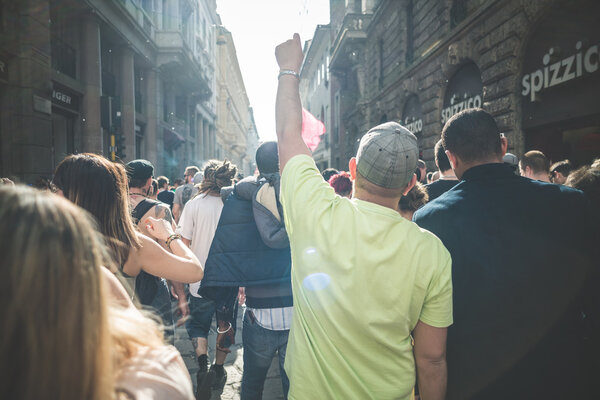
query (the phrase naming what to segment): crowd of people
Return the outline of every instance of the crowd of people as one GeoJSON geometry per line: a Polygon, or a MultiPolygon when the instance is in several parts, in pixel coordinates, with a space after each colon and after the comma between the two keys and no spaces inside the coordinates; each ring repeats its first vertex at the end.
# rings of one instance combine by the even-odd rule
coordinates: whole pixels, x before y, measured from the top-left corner
{"type": "Polygon", "coordinates": [[[298,72],[304,58],[298,35],[275,49],[280,72],[276,103],[277,142],[264,142],[256,151],[257,174],[243,179],[228,160],[211,160],[202,167],[189,166],[174,187],[145,159],[116,164],[97,154],[77,154],[66,157],[57,167],[47,191],[29,188],[4,178],[0,190],[0,245],[6,277],[0,282],[2,320],[0,393],[14,399],[208,399],[228,381],[224,364],[236,337],[238,308],[244,304],[242,399],[261,399],[268,370],[274,357],[278,359],[284,396],[291,399],[529,399],[596,398],[600,390],[600,304],[597,242],[600,218],[600,159],[576,169],[568,160],[552,163],[540,150],[527,151],[520,159],[508,152],[508,142],[491,115],[482,109],[467,109],[448,119],[434,148],[435,172],[420,159],[417,138],[402,125],[391,121],[371,128],[363,137],[347,171],[318,170],[301,135],[302,121],[298,72]],[[183,360],[172,344],[175,325],[184,323],[199,362],[195,392],[183,360]],[[214,363],[208,356],[208,340],[214,318],[216,331],[214,363]]]}

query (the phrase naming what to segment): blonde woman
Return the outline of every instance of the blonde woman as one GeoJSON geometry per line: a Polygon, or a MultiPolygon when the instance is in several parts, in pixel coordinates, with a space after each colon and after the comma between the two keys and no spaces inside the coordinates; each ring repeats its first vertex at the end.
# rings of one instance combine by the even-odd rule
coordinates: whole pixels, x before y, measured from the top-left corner
{"type": "Polygon", "coordinates": [[[78,400],[82,399],[99,400],[115,398],[193,399],[191,381],[180,356],[174,348],[163,344],[159,327],[137,311],[112,274],[101,266],[108,260],[102,237],[95,229],[93,220],[88,214],[71,203],[54,195],[23,187],[1,187],[0,192],[0,229],[3,278],[0,282],[2,333],[0,337],[0,392],[4,398],[28,400],[45,399],[78,400]]]}
{"type": "Polygon", "coordinates": [[[53,184],[59,194],[86,210],[95,218],[101,231],[106,237],[112,256],[132,287],[135,277],[143,270],[150,274],[177,282],[188,283],[196,282],[203,278],[203,269],[194,253],[181,241],[181,237],[175,234],[166,221],[152,219],[153,224],[149,232],[162,242],[163,248],[153,240],[137,231],[130,214],[127,192],[127,177],[125,169],[121,164],[114,163],[99,155],[87,153],[68,156],[56,168],[53,184]]]}

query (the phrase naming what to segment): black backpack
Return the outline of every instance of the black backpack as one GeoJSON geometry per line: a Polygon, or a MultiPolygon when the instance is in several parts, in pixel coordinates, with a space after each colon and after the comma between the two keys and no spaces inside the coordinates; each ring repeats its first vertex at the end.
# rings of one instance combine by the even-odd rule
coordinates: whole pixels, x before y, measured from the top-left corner
{"type": "MultiPolygon", "coordinates": [[[[153,301],[156,295],[160,282],[160,278],[152,275],[142,270],[136,277],[135,290],[139,302],[143,305],[150,305],[153,301]]],[[[132,216],[135,224],[137,224],[150,209],[160,203],[158,202],[144,198],[135,208],[132,212],[132,216]]]]}

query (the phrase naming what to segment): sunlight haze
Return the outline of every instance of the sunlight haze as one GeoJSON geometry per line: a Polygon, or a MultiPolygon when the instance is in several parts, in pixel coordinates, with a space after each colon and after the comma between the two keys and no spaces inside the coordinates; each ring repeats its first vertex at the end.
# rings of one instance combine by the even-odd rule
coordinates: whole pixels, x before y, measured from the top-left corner
{"type": "Polygon", "coordinates": [[[253,110],[258,133],[262,140],[275,140],[275,102],[278,68],[274,54],[275,47],[280,43],[292,37],[294,32],[299,32],[302,43],[312,38],[317,24],[327,24],[329,20],[329,0],[261,0],[251,1],[229,0],[217,0],[217,9],[224,27],[232,33],[245,86],[253,110]]]}

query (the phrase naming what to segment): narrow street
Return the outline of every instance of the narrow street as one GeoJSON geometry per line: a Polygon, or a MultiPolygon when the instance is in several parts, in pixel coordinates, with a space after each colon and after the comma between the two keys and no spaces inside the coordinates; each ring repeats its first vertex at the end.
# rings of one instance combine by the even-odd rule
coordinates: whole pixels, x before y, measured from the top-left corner
{"type": "MultiPolygon", "coordinates": [[[[227,383],[222,391],[213,391],[212,400],[240,400],[240,395],[243,365],[243,358],[242,339],[241,328],[236,333],[236,343],[231,347],[232,351],[228,356],[225,365],[228,376],[227,383]]],[[[185,327],[178,327],[175,332],[175,346],[180,352],[190,374],[195,392],[196,384],[196,374],[198,370],[197,362],[193,347],[186,330],[185,327]]],[[[265,382],[263,397],[264,400],[278,400],[283,398],[279,368],[276,358],[274,358],[265,382]]],[[[208,339],[209,351],[209,359],[214,360],[215,350],[216,326],[214,322],[208,339]]],[[[239,310],[237,326],[242,327],[243,308],[239,310]]]]}

